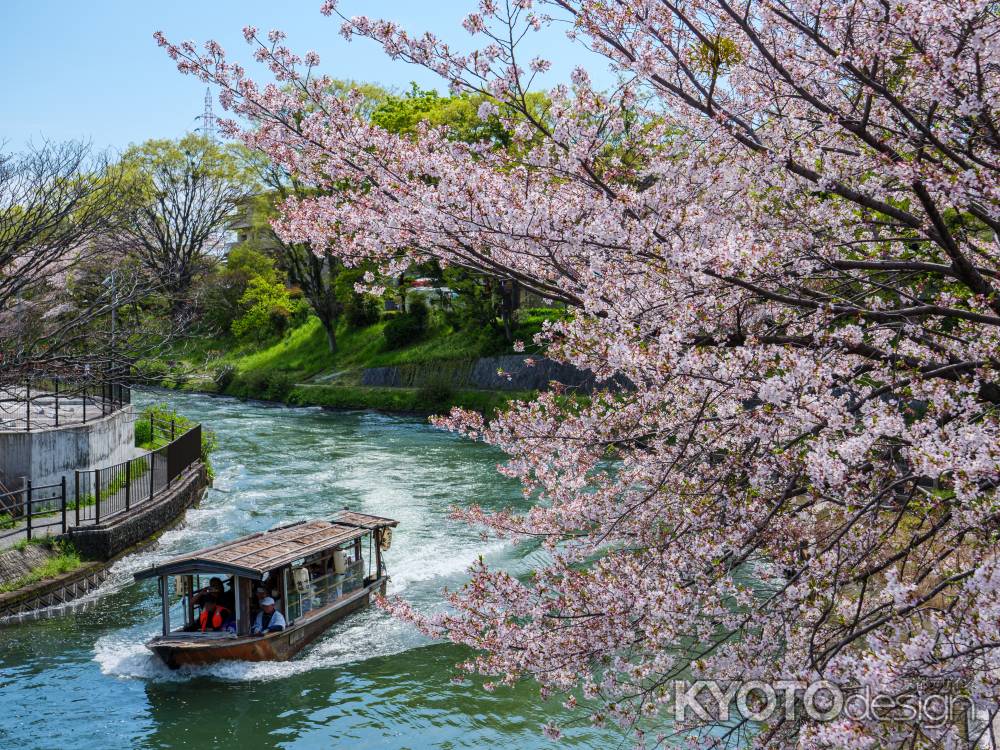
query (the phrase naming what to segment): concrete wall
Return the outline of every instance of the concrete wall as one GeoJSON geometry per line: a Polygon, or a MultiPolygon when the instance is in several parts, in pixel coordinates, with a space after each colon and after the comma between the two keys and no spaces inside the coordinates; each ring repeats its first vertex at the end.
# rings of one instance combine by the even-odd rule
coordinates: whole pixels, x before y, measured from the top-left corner
{"type": "MultiPolygon", "coordinates": [[[[546,390],[550,382],[555,381],[577,391],[590,392],[598,385],[592,373],[547,358],[527,355],[508,355],[451,362],[444,362],[421,365],[406,365],[369,368],[362,371],[361,384],[367,386],[398,387],[421,387],[431,382],[445,381],[454,388],[511,391],[534,390],[546,390]],[[533,361],[532,365],[525,364],[528,359],[533,361]],[[505,375],[498,374],[501,369],[505,375]]],[[[628,388],[626,383],[615,383],[613,387],[628,388]]]]}
{"type": "Polygon", "coordinates": [[[124,461],[138,454],[134,445],[135,410],[129,405],[114,413],[88,423],[65,427],[28,431],[0,431],[0,481],[10,489],[20,489],[22,477],[29,478],[37,486],[57,483],[66,475],[68,486],[72,486],[74,470],[110,465],[124,461]]]}

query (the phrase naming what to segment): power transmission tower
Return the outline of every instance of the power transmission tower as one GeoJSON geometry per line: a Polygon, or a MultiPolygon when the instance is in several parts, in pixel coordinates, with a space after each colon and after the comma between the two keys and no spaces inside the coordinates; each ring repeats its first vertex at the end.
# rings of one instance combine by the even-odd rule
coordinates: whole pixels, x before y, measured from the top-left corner
{"type": "Polygon", "coordinates": [[[216,119],[213,112],[212,103],[212,98],[210,88],[206,88],[204,99],[204,105],[203,114],[195,119],[201,120],[201,127],[195,130],[201,133],[209,142],[216,143],[216,119]]]}

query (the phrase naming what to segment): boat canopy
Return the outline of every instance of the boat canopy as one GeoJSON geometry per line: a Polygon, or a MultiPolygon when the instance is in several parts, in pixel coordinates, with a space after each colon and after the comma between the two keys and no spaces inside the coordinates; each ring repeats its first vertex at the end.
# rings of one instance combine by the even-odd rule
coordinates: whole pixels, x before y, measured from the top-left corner
{"type": "Polygon", "coordinates": [[[305,557],[354,540],[374,530],[398,526],[397,520],[350,511],[345,509],[328,521],[322,520],[302,521],[286,525],[176,557],[134,574],[135,581],[159,576],[190,573],[236,575],[253,579],[262,579],[266,573],[305,557]]]}

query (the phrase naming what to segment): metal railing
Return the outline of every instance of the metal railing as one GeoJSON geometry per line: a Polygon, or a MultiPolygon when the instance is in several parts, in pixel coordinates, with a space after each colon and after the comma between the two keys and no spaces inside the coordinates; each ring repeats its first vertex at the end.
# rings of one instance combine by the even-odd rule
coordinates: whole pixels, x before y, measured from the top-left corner
{"type": "Polygon", "coordinates": [[[178,430],[175,418],[167,419],[161,417],[157,417],[151,410],[148,419],[150,439],[153,447],[160,447],[171,442],[176,439],[178,430]]]}
{"type": "Polygon", "coordinates": [[[45,378],[40,377],[0,386],[0,431],[27,431],[86,423],[115,412],[131,402],[131,392],[129,387],[120,383],[108,381],[95,381],[91,379],[45,378]]]}
{"type": "Polygon", "coordinates": [[[59,483],[35,486],[28,480],[22,489],[0,493],[0,539],[22,534],[29,540],[38,535],[49,535],[51,527],[59,527],[59,533],[65,533],[67,529],[67,491],[65,477],[59,483]]]}
{"type": "Polygon", "coordinates": [[[126,461],[111,466],[75,471],[72,477],[72,487],[68,488],[66,478],[56,484],[33,486],[29,480],[21,490],[0,491],[0,541],[19,534],[30,540],[38,534],[65,533],[72,528],[99,524],[154,501],[201,457],[201,425],[196,425],[163,446],[126,461]]]}
{"type": "Polygon", "coordinates": [[[173,481],[201,457],[201,425],[196,425],[161,447],[129,460],[111,466],[87,470],[76,470],[74,480],[74,525],[85,525],[87,521],[96,524],[130,510],[136,506],[154,500],[157,495],[172,486],[173,481]]]}

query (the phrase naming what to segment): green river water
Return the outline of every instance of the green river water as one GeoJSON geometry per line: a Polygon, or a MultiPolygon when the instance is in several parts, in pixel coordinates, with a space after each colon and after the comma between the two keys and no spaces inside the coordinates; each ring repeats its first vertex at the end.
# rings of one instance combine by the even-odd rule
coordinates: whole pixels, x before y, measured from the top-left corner
{"type": "Polygon", "coordinates": [[[166,557],[297,519],[324,516],[341,507],[391,516],[401,521],[386,559],[392,579],[389,588],[425,611],[441,607],[441,588],[461,585],[469,565],[482,553],[490,563],[521,574],[542,558],[537,548],[483,542],[476,532],[447,518],[449,506],[474,501],[495,508],[525,503],[516,484],[495,473],[498,452],[432,428],[422,420],[369,413],[334,413],[313,409],[288,409],[199,395],[139,394],[139,402],[164,401],[217,432],[216,482],[201,504],[150,548],[116,563],[109,579],[82,610],[49,619],[0,628],[0,740],[6,748],[290,748],[503,748],[514,750],[554,746],[539,733],[542,723],[555,719],[565,730],[560,746],[598,748],[619,746],[620,736],[569,723],[558,702],[541,702],[534,684],[487,694],[475,682],[454,683],[454,664],[467,655],[459,646],[432,642],[373,607],[349,616],[290,663],[229,663],[192,670],[169,671],[141,645],[160,628],[155,582],[133,583],[132,572],[166,557]]]}

